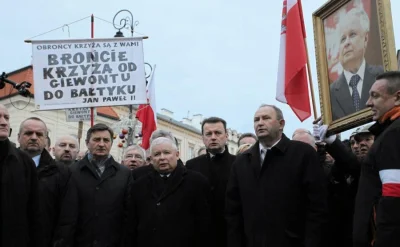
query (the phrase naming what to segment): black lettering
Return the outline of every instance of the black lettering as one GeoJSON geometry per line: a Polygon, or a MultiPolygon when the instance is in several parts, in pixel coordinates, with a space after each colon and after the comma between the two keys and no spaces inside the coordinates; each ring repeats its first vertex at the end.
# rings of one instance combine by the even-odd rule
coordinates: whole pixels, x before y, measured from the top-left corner
{"type": "Polygon", "coordinates": [[[106,75],[99,75],[98,78],[98,83],[101,84],[108,84],[108,76],[106,75]]]}
{"type": "Polygon", "coordinates": [[[44,100],[49,100],[53,98],[54,97],[52,92],[48,91],[44,91],[44,100]]]}
{"type": "Polygon", "coordinates": [[[104,64],[102,73],[104,74],[105,73],[112,73],[112,69],[109,64],[104,64]]]}
{"type": "Polygon", "coordinates": [[[112,78],[112,82],[115,83],[116,83],[116,76],[117,78],[118,74],[110,74],[112,75],[108,75],[112,78]]]}
{"type": "Polygon", "coordinates": [[[81,64],[85,59],[84,55],[81,53],[77,53],[75,54],[74,54],[73,58],[73,62],[76,64],[81,64]]]}
{"type": "Polygon", "coordinates": [[[128,85],[128,89],[127,90],[128,94],[134,94],[135,92],[135,85],[128,85]]]}
{"type": "Polygon", "coordinates": [[[51,83],[49,83],[52,88],[55,88],[59,86],[59,84],[57,80],[54,79],[49,82],[51,83]]]}
{"type": "Polygon", "coordinates": [[[92,75],[93,76],[91,76],[88,78],[88,82],[91,84],[95,84],[97,82],[97,78],[96,77],[92,75]]]}
{"type": "Polygon", "coordinates": [[[74,78],[74,82],[75,86],[81,85],[85,85],[85,83],[87,78],[86,76],[84,77],[80,77],[74,78]]]}
{"type": "Polygon", "coordinates": [[[126,72],[128,68],[127,64],[126,63],[122,63],[118,65],[118,70],[121,72],[126,72]]]}
{"type": "Polygon", "coordinates": [[[99,69],[101,65],[102,64],[94,63],[96,64],[92,64],[92,66],[94,69],[93,68],[92,74],[101,74],[101,71],[99,69]]]}
{"type": "Polygon", "coordinates": [[[63,91],[61,90],[57,90],[57,92],[56,90],[54,94],[57,99],[61,99],[63,96],[63,91]]]}
{"type": "Polygon", "coordinates": [[[116,87],[114,86],[112,87],[107,87],[108,92],[109,90],[109,95],[112,96],[114,91],[116,87]]]}
{"type": "Polygon", "coordinates": [[[67,67],[72,70],[71,71],[69,74],[70,77],[74,76],[78,76],[78,73],[76,73],[76,68],[77,70],[78,66],[71,66],[67,67]]]}
{"type": "Polygon", "coordinates": [[[83,75],[88,75],[88,72],[91,67],[91,65],[85,65],[87,66],[83,65],[80,65],[81,68],[83,72],[83,75]]]}
{"type": "Polygon", "coordinates": [[[64,67],[56,67],[56,70],[57,78],[67,77],[66,73],[65,75],[66,68],[64,67]]]}
{"type": "Polygon", "coordinates": [[[104,62],[108,62],[110,59],[110,57],[105,58],[104,56],[107,55],[108,56],[111,54],[107,51],[103,51],[100,56],[101,61],[104,62]]]}
{"type": "Polygon", "coordinates": [[[72,56],[71,54],[65,53],[67,54],[62,54],[62,55],[60,59],[63,65],[66,64],[71,64],[71,61],[70,60],[72,56]]]}
{"type": "Polygon", "coordinates": [[[77,89],[71,89],[71,98],[75,98],[79,96],[78,95],[77,89]]]}
{"type": "Polygon", "coordinates": [[[130,78],[130,73],[123,73],[122,75],[121,73],[121,78],[123,82],[124,80],[124,82],[129,80],[130,78]]]}
{"type": "Polygon", "coordinates": [[[129,64],[128,62],[129,71],[136,71],[137,67],[135,63],[131,62],[129,64]]]}
{"type": "Polygon", "coordinates": [[[117,95],[126,94],[126,91],[125,93],[124,88],[127,86],[125,85],[121,86],[118,86],[117,89],[117,95]]]}
{"type": "Polygon", "coordinates": [[[128,59],[126,57],[126,51],[122,52],[119,52],[119,53],[118,57],[119,61],[128,61],[128,59]]]}
{"type": "Polygon", "coordinates": [[[48,57],[48,65],[58,65],[57,55],[55,54],[49,54],[48,57]]]}
{"type": "Polygon", "coordinates": [[[54,78],[52,74],[51,73],[53,68],[43,68],[43,77],[44,79],[48,79],[48,78],[52,79],[54,78]]]}

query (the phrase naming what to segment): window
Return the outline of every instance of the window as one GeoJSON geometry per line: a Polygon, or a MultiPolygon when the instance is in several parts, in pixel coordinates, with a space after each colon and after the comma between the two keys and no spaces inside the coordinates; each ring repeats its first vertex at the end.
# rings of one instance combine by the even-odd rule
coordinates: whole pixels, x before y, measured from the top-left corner
{"type": "Polygon", "coordinates": [[[193,144],[189,144],[188,153],[188,159],[191,159],[195,157],[195,148],[193,144]]]}

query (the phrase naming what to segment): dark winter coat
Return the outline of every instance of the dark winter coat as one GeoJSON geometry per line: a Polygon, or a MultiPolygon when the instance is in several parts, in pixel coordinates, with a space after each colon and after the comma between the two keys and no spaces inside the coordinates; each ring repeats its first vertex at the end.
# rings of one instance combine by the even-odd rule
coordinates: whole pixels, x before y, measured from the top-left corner
{"type": "Polygon", "coordinates": [[[212,231],[214,234],[214,240],[211,246],[223,247],[227,246],[226,239],[227,230],[226,223],[224,216],[226,189],[232,164],[235,160],[236,156],[230,154],[227,147],[225,147],[225,151],[221,154],[216,155],[211,160],[210,153],[199,156],[186,162],[187,169],[199,172],[207,178],[211,186],[211,199],[210,203],[211,207],[212,231]]]}
{"type": "Polygon", "coordinates": [[[202,175],[196,172],[188,170],[182,165],[178,165],[175,170],[165,182],[157,171],[153,171],[135,181],[132,187],[134,224],[133,225],[133,247],[158,247],[169,246],[180,247],[199,246],[197,247],[209,246],[209,232],[210,214],[208,200],[210,189],[208,182],[202,175]]]}
{"type": "Polygon", "coordinates": [[[70,167],[72,173],[63,205],[56,235],[55,246],[63,246],[86,247],[90,246],[103,247],[115,247],[120,246],[128,222],[129,210],[132,206],[131,201],[131,191],[132,181],[131,170],[126,167],[119,164],[111,157],[106,162],[106,167],[100,178],[94,167],[89,161],[87,155],[85,158],[70,167]]]}
{"type": "Polygon", "coordinates": [[[329,214],[328,231],[325,240],[325,245],[328,247],[332,246],[333,247],[339,246],[344,247],[352,247],[353,220],[355,200],[360,176],[361,165],[356,156],[338,139],[331,144],[326,144],[326,151],[334,158],[335,162],[331,170],[328,187],[328,198],[329,214]]]}
{"type": "Polygon", "coordinates": [[[232,168],[227,190],[226,214],[228,229],[228,247],[322,247],[322,239],[323,227],[326,222],[327,214],[327,184],[325,175],[320,165],[316,151],[310,145],[296,141],[291,141],[284,134],[281,140],[272,148],[267,153],[262,166],[260,157],[259,142],[236,158],[232,168]]]}
{"type": "Polygon", "coordinates": [[[1,218],[0,222],[1,226],[1,241],[0,239],[1,246],[8,247],[39,247],[43,246],[43,237],[39,221],[41,214],[38,202],[38,182],[35,164],[30,157],[6,140],[1,144],[0,156],[3,156],[0,169],[1,175],[1,186],[0,190],[1,196],[1,218]]]}
{"type": "Polygon", "coordinates": [[[39,184],[39,204],[43,211],[43,215],[40,220],[43,228],[44,240],[46,244],[45,246],[51,246],[58,220],[63,199],[65,195],[67,186],[71,173],[66,165],[57,164],[46,150],[43,149],[37,169],[39,184]]]}
{"type": "Polygon", "coordinates": [[[370,212],[374,204],[376,207],[376,235],[374,247],[400,247],[400,154],[399,150],[400,144],[400,118],[393,120],[389,119],[381,124],[377,122],[368,130],[375,135],[375,139],[374,143],[371,147],[365,161],[365,165],[370,173],[362,174],[365,184],[360,181],[359,192],[356,204],[356,212],[359,216],[354,220],[360,220],[360,213],[368,209],[370,212]],[[382,193],[378,194],[379,190],[382,193]]]}

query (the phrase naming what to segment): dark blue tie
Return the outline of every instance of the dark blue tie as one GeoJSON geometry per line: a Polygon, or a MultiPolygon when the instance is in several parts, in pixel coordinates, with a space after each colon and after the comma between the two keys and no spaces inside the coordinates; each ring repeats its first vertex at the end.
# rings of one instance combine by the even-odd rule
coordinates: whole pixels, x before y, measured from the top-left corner
{"type": "Polygon", "coordinates": [[[352,96],[353,104],[357,112],[358,111],[360,110],[360,97],[359,93],[357,89],[357,85],[361,78],[360,77],[358,74],[356,74],[351,77],[350,82],[349,84],[352,89],[352,96]]]}

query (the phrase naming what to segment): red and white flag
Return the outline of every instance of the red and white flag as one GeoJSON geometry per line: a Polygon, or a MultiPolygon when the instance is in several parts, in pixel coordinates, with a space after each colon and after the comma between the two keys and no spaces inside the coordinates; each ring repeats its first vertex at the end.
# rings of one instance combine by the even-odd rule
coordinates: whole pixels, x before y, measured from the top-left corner
{"type": "Polygon", "coordinates": [[[300,0],[283,0],[283,7],[282,18],[281,37],[278,75],[276,97],[278,101],[288,104],[300,120],[303,121],[311,116],[310,101],[309,97],[307,71],[306,72],[307,56],[305,42],[305,36],[306,38],[302,9],[300,0]]]}
{"type": "Polygon", "coordinates": [[[150,80],[147,86],[147,100],[148,104],[144,104],[140,105],[136,113],[136,117],[142,124],[142,147],[147,150],[150,146],[150,139],[151,135],[157,128],[156,106],[155,95],[155,82],[154,80],[156,65],[154,65],[152,75],[150,80]]]}

